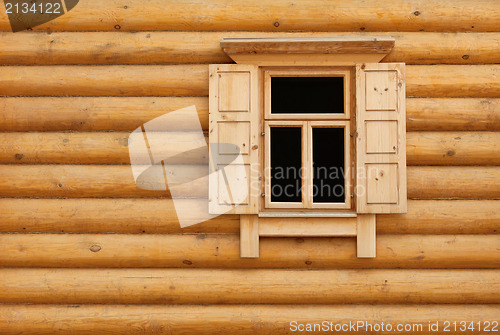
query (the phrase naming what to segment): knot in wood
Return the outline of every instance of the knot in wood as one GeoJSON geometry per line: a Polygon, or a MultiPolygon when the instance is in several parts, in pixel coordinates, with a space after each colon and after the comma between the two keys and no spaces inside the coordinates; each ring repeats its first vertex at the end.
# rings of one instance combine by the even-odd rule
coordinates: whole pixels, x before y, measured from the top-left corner
{"type": "Polygon", "coordinates": [[[93,245],[88,249],[92,252],[98,252],[102,249],[100,245],[93,245]]]}

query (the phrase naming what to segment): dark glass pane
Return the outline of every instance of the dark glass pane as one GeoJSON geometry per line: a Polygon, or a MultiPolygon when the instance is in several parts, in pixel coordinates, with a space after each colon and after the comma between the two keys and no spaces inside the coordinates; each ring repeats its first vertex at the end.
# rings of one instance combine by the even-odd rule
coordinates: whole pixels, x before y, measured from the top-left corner
{"type": "Polygon", "coordinates": [[[271,202],[302,202],[302,193],[301,170],[302,162],[301,158],[302,144],[301,137],[302,127],[271,127],[271,195],[271,202]]]}
{"type": "Polygon", "coordinates": [[[344,81],[343,77],[271,77],[271,114],[322,113],[344,113],[344,81]]]}
{"type": "Polygon", "coordinates": [[[313,203],[340,203],[345,202],[344,157],[344,128],[313,128],[313,142],[312,146],[313,152],[313,203]]]}

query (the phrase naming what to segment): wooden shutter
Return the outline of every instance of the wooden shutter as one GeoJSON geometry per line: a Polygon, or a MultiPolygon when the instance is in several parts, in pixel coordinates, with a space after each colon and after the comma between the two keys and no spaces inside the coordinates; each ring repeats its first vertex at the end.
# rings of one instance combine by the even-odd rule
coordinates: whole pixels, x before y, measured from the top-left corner
{"type": "Polygon", "coordinates": [[[406,135],[404,63],[367,63],[356,66],[356,91],[357,157],[357,179],[356,192],[358,213],[405,213],[407,209],[406,164],[406,135]]]}
{"type": "Polygon", "coordinates": [[[209,213],[214,214],[232,213],[237,214],[257,214],[260,191],[259,172],[260,110],[259,74],[257,66],[251,65],[226,64],[224,65],[210,65],[209,73],[209,149],[210,165],[209,188],[209,213]]]}

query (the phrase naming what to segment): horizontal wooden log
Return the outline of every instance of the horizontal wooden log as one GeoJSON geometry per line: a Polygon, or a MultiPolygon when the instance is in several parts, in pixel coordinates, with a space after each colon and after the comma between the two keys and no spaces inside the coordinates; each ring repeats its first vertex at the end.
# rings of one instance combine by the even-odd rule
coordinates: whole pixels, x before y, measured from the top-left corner
{"type": "Polygon", "coordinates": [[[2,268],[0,272],[0,303],[54,303],[77,304],[83,303],[140,304],[345,304],[362,303],[405,304],[448,303],[457,304],[500,303],[500,270],[389,270],[287,270],[267,269],[253,270],[226,269],[33,269],[2,268]]]}
{"type": "MultiPolygon", "coordinates": [[[[0,173],[3,177],[0,181],[0,196],[23,197],[171,197],[170,189],[164,190],[166,183],[161,167],[150,174],[146,172],[146,177],[138,181],[142,188],[137,186],[133,176],[131,165],[0,165],[0,173]]],[[[167,175],[174,176],[178,185],[176,185],[175,197],[205,197],[208,193],[208,167],[203,165],[172,165],[167,171],[167,175]],[[195,176],[205,176],[196,179],[195,176]]]]}
{"type": "Polygon", "coordinates": [[[407,135],[407,165],[500,165],[500,132],[409,132],[407,135]]]}
{"type": "MultiPolygon", "coordinates": [[[[0,198],[0,232],[95,232],[138,233],[239,233],[239,215],[222,215],[205,222],[208,211],[208,199],[175,199],[175,206],[172,199],[109,199],[104,198],[92,199],[24,199],[0,198]],[[185,228],[181,228],[178,221],[177,211],[183,212],[183,219],[194,224],[185,228]]],[[[492,225],[496,221],[490,221],[492,225]]]]}
{"type": "MultiPolygon", "coordinates": [[[[195,105],[197,109],[202,129],[208,130],[208,98],[203,97],[51,97],[0,97],[0,131],[63,131],[67,130],[84,131],[130,131],[155,118],[168,112],[195,105]]],[[[406,102],[407,116],[407,131],[427,130],[490,131],[500,130],[500,99],[496,98],[408,98],[406,102]]],[[[181,131],[189,126],[184,119],[180,118],[171,124],[181,131]]]]}
{"type": "Polygon", "coordinates": [[[500,65],[415,65],[406,67],[406,95],[417,97],[496,97],[500,96],[500,65]]]}
{"type": "Polygon", "coordinates": [[[239,235],[235,234],[182,235],[134,234],[0,234],[3,256],[0,260],[0,267],[112,267],[116,268],[141,267],[168,268],[363,268],[474,268],[497,269],[500,265],[500,241],[497,235],[377,235],[377,257],[370,259],[356,258],[356,238],[260,238],[260,257],[255,259],[240,258],[239,235]]]}
{"type": "Polygon", "coordinates": [[[151,96],[166,95],[193,96],[208,95],[208,65],[141,65],[127,66],[123,65],[105,66],[57,66],[6,66],[0,67],[0,76],[2,80],[0,84],[0,95],[18,96],[22,95],[33,96],[62,96],[66,95],[89,96],[151,96]]]}
{"type": "MultiPolygon", "coordinates": [[[[17,165],[0,165],[0,173],[3,177],[0,181],[0,196],[7,197],[161,197],[170,197],[170,190],[149,190],[153,187],[163,187],[165,180],[164,176],[156,171],[139,180],[139,184],[147,189],[140,188],[135,184],[131,165],[17,165]]],[[[410,166],[407,170],[408,198],[422,199],[465,198],[495,199],[500,198],[500,167],[490,166],[480,166],[468,167],[464,166],[446,167],[410,166]]],[[[205,197],[208,193],[208,170],[206,165],[171,165],[168,169],[168,176],[175,176],[176,182],[175,197],[205,197]]]]}
{"type": "MultiPolygon", "coordinates": [[[[130,164],[129,150],[134,151],[136,140],[143,144],[144,138],[142,133],[130,137],[130,132],[44,133],[26,133],[14,132],[0,133],[0,143],[6,143],[0,149],[0,163],[53,163],[76,164],[130,164]]],[[[408,132],[407,137],[407,165],[500,165],[500,132],[408,132]]],[[[167,132],[151,132],[147,134],[150,140],[155,138],[162,139],[164,145],[156,147],[158,157],[173,157],[169,160],[169,164],[208,164],[208,152],[190,150],[192,143],[198,141],[200,134],[196,132],[177,132],[172,130],[167,132]]],[[[148,154],[135,152],[133,164],[147,164],[151,161],[148,154]]]]}
{"type": "Polygon", "coordinates": [[[500,200],[408,200],[408,212],[404,214],[377,215],[377,233],[386,234],[474,234],[500,233],[500,200]]]}
{"type": "MultiPolygon", "coordinates": [[[[105,30],[109,31],[174,30],[201,30],[276,31],[299,30],[334,31],[389,31],[393,30],[410,31],[498,31],[498,27],[500,7],[495,0],[479,0],[473,3],[465,0],[441,0],[431,3],[424,0],[415,0],[410,3],[387,0],[351,1],[347,3],[339,0],[332,1],[316,0],[305,3],[299,2],[292,5],[284,0],[277,0],[267,6],[256,0],[195,2],[189,6],[172,0],[168,1],[153,0],[146,3],[139,0],[130,0],[125,7],[122,3],[105,3],[95,0],[90,0],[80,4],[68,13],[50,22],[33,28],[37,30],[54,31],[98,31],[105,30]]],[[[11,30],[6,14],[0,18],[0,29],[6,31],[11,30]]]]}
{"type": "Polygon", "coordinates": [[[489,167],[472,166],[442,167],[409,167],[407,171],[408,198],[422,199],[445,198],[469,198],[487,198],[496,199],[500,198],[500,168],[491,166],[489,167]]]}
{"type": "Polygon", "coordinates": [[[157,64],[180,63],[231,63],[232,61],[223,51],[220,46],[220,40],[225,37],[323,37],[346,36],[390,36],[395,38],[395,47],[382,62],[404,62],[408,64],[472,64],[499,63],[500,33],[443,33],[401,32],[295,32],[291,33],[277,32],[233,32],[229,31],[219,32],[168,32],[156,31],[154,32],[56,32],[49,34],[42,32],[35,32],[20,35],[9,32],[0,32],[0,64],[11,65],[106,64],[157,64]]]}
{"type": "MultiPolygon", "coordinates": [[[[262,335],[273,334],[290,334],[292,325],[304,327],[308,324],[312,327],[326,320],[328,325],[333,324],[333,333],[337,325],[339,331],[348,334],[369,332],[368,323],[372,326],[385,324],[385,331],[379,330],[377,334],[395,334],[398,328],[406,334],[429,335],[429,323],[438,324],[438,329],[431,334],[463,334],[457,326],[457,331],[452,327],[445,328],[448,323],[460,325],[461,321],[468,320],[476,323],[476,331],[478,321],[484,327],[485,321],[497,320],[500,312],[500,305],[493,304],[487,305],[338,305],[215,305],[208,306],[176,305],[41,305],[6,304],[0,306],[0,328],[5,335],[34,334],[45,335],[72,334],[76,335],[89,334],[135,334],[139,333],[156,334],[204,334],[209,335],[232,334],[262,335]],[[348,331],[349,324],[357,324],[358,320],[365,322],[352,332],[348,331]],[[347,330],[343,332],[342,327],[347,330]]],[[[322,333],[317,329],[310,334],[322,333]]]]}
{"type": "MultiPolygon", "coordinates": [[[[151,159],[148,153],[143,151],[144,139],[143,133],[115,132],[46,133],[36,133],[14,132],[0,133],[0,143],[6,143],[0,150],[0,163],[54,163],[77,164],[151,164],[151,159]]],[[[149,143],[161,144],[155,146],[154,154],[158,157],[168,159],[169,164],[208,164],[208,150],[191,150],[194,143],[199,143],[201,138],[205,135],[207,141],[199,144],[205,146],[208,141],[208,134],[201,134],[201,128],[197,131],[157,131],[147,132],[149,143]]]]}
{"type": "MultiPolygon", "coordinates": [[[[155,96],[159,95],[200,96],[208,96],[208,65],[193,64],[189,65],[117,65],[87,66],[83,65],[51,66],[0,66],[0,95],[15,96],[64,96],[68,95],[89,96],[155,96]],[[24,78],[31,78],[28,84],[24,78]]],[[[406,70],[406,95],[413,97],[500,97],[500,65],[407,65],[406,70]]]]}
{"type": "MultiPolygon", "coordinates": [[[[128,233],[239,233],[239,215],[222,215],[205,222],[207,210],[207,199],[176,199],[175,207],[171,199],[45,199],[28,199],[0,198],[0,232],[48,232],[101,233],[105,232],[128,233]],[[182,229],[179,224],[176,210],[182,212],[194,224],[182,229]]],[[[408,213],[397,215],[377,215],[377,232],[384,234],[478,234],[499,233],[500,217],[500,200],[408,200],[408,213]]]]}
{"type": "MultiPolygon", "coordinates": [[[[130,133],[116,132],[108,132],[98,133],[94,132],[86,133],[0,133],[0,143],[5,143],[0,152],[0,163],[78,163],[125,164],[130,163],[128,143],[130,133]]],[[[143,164],[150,160],[149,157],[142,157],[143,164]]]]}
{"type": "Polygon", "coordinates": [[[442,130],[483,131],[496,131],[500,130],[500,99],[496,98],[406,98],[407,127],[407,131],[431,130],[444,131],[442,130]]]}
{"type": "MultiPolygon", "coordinates": [[[[208,130],[208,97],[202,97],[70,97],[0,97],[0,130],[5,131],[62,131],[66,130],[85,131],[131,131],[150,121],[167,113],[194,105],[197,110],[202,129],[208,130]]],[[[184,118],[171,118],[170,124],[177,129],[184,130],[191,128],[191,122],[187,123],[184,118]]]]}

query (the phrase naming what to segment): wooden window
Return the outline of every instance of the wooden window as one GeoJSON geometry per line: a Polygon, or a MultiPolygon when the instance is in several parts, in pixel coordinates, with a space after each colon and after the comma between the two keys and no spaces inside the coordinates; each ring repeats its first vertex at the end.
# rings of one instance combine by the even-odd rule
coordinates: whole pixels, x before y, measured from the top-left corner
{"type": "Polygon", "coordinates": [[[309,213],[343,212],[356,213],[404,213],[406,209],[405,113],[404,64],[365,63],[354,67],[262,68],[256,65],[210,65],[210,152],[209,213],[257,214],[272,210],[309,213]],[[287,187],[291,195],[275,193],[276,189],[287,187]],[[283,176],[278,176],[279,169],[283,176]]]}
{"type": "Polygon", "coordinates": [[[223,141],[211,151],[211,156],[220,157],[224,154],[227,162],[212,164],[218,171],[210,177],[210,213],[242,213],[240,223],[241,257],[259,257],[259,236],[357,236],[357,256],[370,258],[376,256],[376,213],[406,213],[406,165],[404,64],[379,63],[393,48],[395,41],[393,37],[328,37],[322,38],[290,37],[286,38],[226,38],[221,41],[222,48],[238,65],[210,67],[210,145],[223,141]],[[252,166],[258,166],[259,161],[263,167],[256,174],[252,166]],[[233,187],[247,192],[232,194],[233,187]],[[255,184],[260,191],[255,195],[255,184]],[[255,152],[259,156],[255,165],[255,152]],[[225,195],[222,189],[231,191],[225,195]]]}
{"type": "Polygon", "coordinates": [[[350,121],[273,121],[265,121],[265,171],[264,175],[265,183],[265,208],[337,209],[347,209],[351,208],[350,130],[350,121]]]}
{"type": "Polygon", "coordinates": [[[351,209],[351,174],[350,170],[351,158],[350,132],[351,100],[351,71],[347,69],[296,69],[264,70],[265,141],[264,150],[265,208],[295,208],[311,210],[318,209],[351,209]]]}

